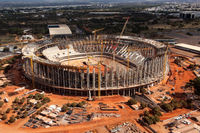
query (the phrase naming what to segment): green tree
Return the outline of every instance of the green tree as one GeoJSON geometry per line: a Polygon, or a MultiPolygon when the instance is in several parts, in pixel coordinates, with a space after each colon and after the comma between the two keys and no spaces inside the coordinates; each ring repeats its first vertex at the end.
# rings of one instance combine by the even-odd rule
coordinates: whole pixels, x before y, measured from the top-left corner
{"type": "Polygon", "coordinates": [[[84,105],[87,103],[84,101],[80,102],[84,105]]]}
{"type": "Polygon", "coordinates": [[[39,100],[43,99],[44,98],[44,94],[36,93],[34,97],[34,99],[39,100]]]}
{"type": "Polygon", "coordinates": [[[73,102],[71,105],[71,107],[76,107],[77,105],[77,103],[73,102]]]}
{"type": "Polygon", "coordinates": [[[20,99],[18,103],[21,104],[23,104],[25,100],[24,96],[22,99],[20,99]]]}
{"type": "Polygon", "coordinates": [[[132,98],[128,100],[128,105],[132,105],[137,103],[138,102],[134,99],[132,98]]]}
{"type": "Polygon", "coordinates": [[[38,109],[42,106],[41,103],[38,102],[35,106],[36,109],[38,109]]]}
{"type": "Polygon", "coordinates": [[[2,107],[4,103],[3,101],[0,101],[0,107],[2,107]]]}
{"type": "Polygon", "coordinates": [[[152,114],[154,115],[161,116],[162,115],[160,111],[160,108],[158,107],[154,107],[152,110],[152,114]]]}
{"type": "Polygon", "coordinates": [[[181,106],[182,107],[186,108],[187,106],[187,102],[185,100],[181,100],[180,102],[181,106]]]}
{"type": "Polygon", "coordinates": [[[77,107],[83,107],[83,103],[81,102],[77,104],[77,107]]]}
{"type": "Polygon", "coordinates": [[[34,96],[35,95],[31,94],[27,97],[29,98],[33,98],[34,96]]]}
{"type": "Polygon", "coordinates": [[[62,106],[61,110],[62,112],[66,112],[68,110],[68,106],[66,104],[62,106]]]}
{"type": "Polygon", "coordinates": [[[9,120],[10,124],[11,123],[15,122],[15,118],[14,115],[12,115],[9,120]]]}
{"type": "Polygon", "coordinates": [[[194,80],[190,80],[187,84],[195,88],[194,89],[195,94],[200,95],[200,77],[195,78],[194,80]]]}
{"type": "Polygon", "coordinates": [[[150,115],[149,111],[145,110],[144,112],[144,116],[149,116],[150,115]]]}
{"type": "Polygon", "coordinates": [[[153,122],[151,118],[152,117],[146,116],[144,116],[143,119],[143,121],[149,125],[153,124],[153,122]]]}
{"type": "Polygon", "coordinates": [[[4,120],[8,119],[7,118],[7,115],[5,114],[3,114],[1,119],[4,120]]]}
{"type": "Polygon", "coordinates": [[[45,103],[43,104],[50,102],[50,98],[48,97],[44,97],[42,101],[42,103],[45,103]]]}
{"type": "Polygon", "coordinates": [[[10,112],[10,108],[7,108],[6,113],[9,113],[10,112]]]}
{"type": "Polygon", "coordinates": [[[13,102],[14,103],[19,103],[20,99],[19,101],[19,97],[18,99],[17,96],[13,102]]]}
{"type": "Polygon", "coordinates": [[[28,114],[28,112],[26,110],[23,114],[22,118],[26,118],[28,114]]]}
{"type": "Polygon", "coordinates": [[[143,109],[147,107],[147,104],[146,104],[142,102],[140,106],[141,109],[143,109]]]}
{"type": "Polygon", "coordinates": [[[160,121],[160,118],[156,115],[154,116],[152,116],[150,117],[153,122],[153,124],[155,124],[160,121]]]}
{"type": "Polygon", "coordinates": [[[173,109],[170,104],[164,103],[160,106],[166,111],[169,112],[171,112],[173,109]]]}

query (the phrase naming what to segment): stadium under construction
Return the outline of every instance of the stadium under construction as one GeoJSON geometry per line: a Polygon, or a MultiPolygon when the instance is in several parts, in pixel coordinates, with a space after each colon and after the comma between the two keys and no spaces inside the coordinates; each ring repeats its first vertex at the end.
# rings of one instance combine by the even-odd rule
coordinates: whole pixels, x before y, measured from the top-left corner
{"type": "Polygon", "coordinates": [[[48,41],[44,44],[36,43],[29,44],[23,48],[23,65],[24,75],[32,82],[33,86],[41,89],[47,92],[50,92],[62,95],[84,96],[93,95],[95,96],[100,95],[120,95],[133,96],[136,92],[140,92],[141,88],[147,88],[161,82],[169,70],[168,57],[166,53],[168,48],[162,43],[147,39],[130,36],[100,35],[98,35],[100,36],[91,36],[83,38],[54,42],[48,41]]]}

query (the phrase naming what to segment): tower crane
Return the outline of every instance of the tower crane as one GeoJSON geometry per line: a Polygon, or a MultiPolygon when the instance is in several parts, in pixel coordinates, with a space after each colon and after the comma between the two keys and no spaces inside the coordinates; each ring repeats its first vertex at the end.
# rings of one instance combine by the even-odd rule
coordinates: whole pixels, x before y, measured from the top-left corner
{"type": "Polygon", "coordinates": [[[113,51],[114,52],[113,55],[113,59],[115,62],[115,52],[119,44],[121,36],[122,36],[125,30],[126,26],[128,23],[130,17],[128,17],[124,25],[119,37],[117,43],[117,47],[116,45],[113,51]]]}
{"type": "Polygon", "coordinates": [[[98,32],[104,30],[104,28],[99,28],[101,29],[97,29],[91,32],[94,34],[94,35],[96,39],[96,32],[98,32]]]}

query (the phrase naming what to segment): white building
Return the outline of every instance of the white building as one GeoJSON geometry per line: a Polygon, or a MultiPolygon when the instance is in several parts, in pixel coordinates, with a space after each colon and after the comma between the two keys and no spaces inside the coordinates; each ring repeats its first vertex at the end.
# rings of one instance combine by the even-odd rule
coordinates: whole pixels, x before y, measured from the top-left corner
{"type": "Polygon", "coordinates": [[[198,54],[200,54],[200,47],[192,45],[182,43],[179,43],[174,45],[175,47],[175,48],[187,51],[192,52],[198,54]]]}
{"type": "Polygon", "coordinates": [[[52,25],[48,25],[49,33],[49,34],[51,37],[54,36],[65,36],[73,34],[72,33],[69,27],[65,24],[54,24],[52,25]]]}

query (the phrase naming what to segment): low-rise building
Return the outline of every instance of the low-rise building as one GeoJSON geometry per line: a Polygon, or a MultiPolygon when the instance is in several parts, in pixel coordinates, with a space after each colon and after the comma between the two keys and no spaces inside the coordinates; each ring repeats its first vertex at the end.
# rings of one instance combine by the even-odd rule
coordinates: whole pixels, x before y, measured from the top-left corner
{"type": "Polygon", "coordinates": [[[37,104],[37,100],[33,99],[30,99],[30,103],[35,104],[33,105],[37,104]]]}

